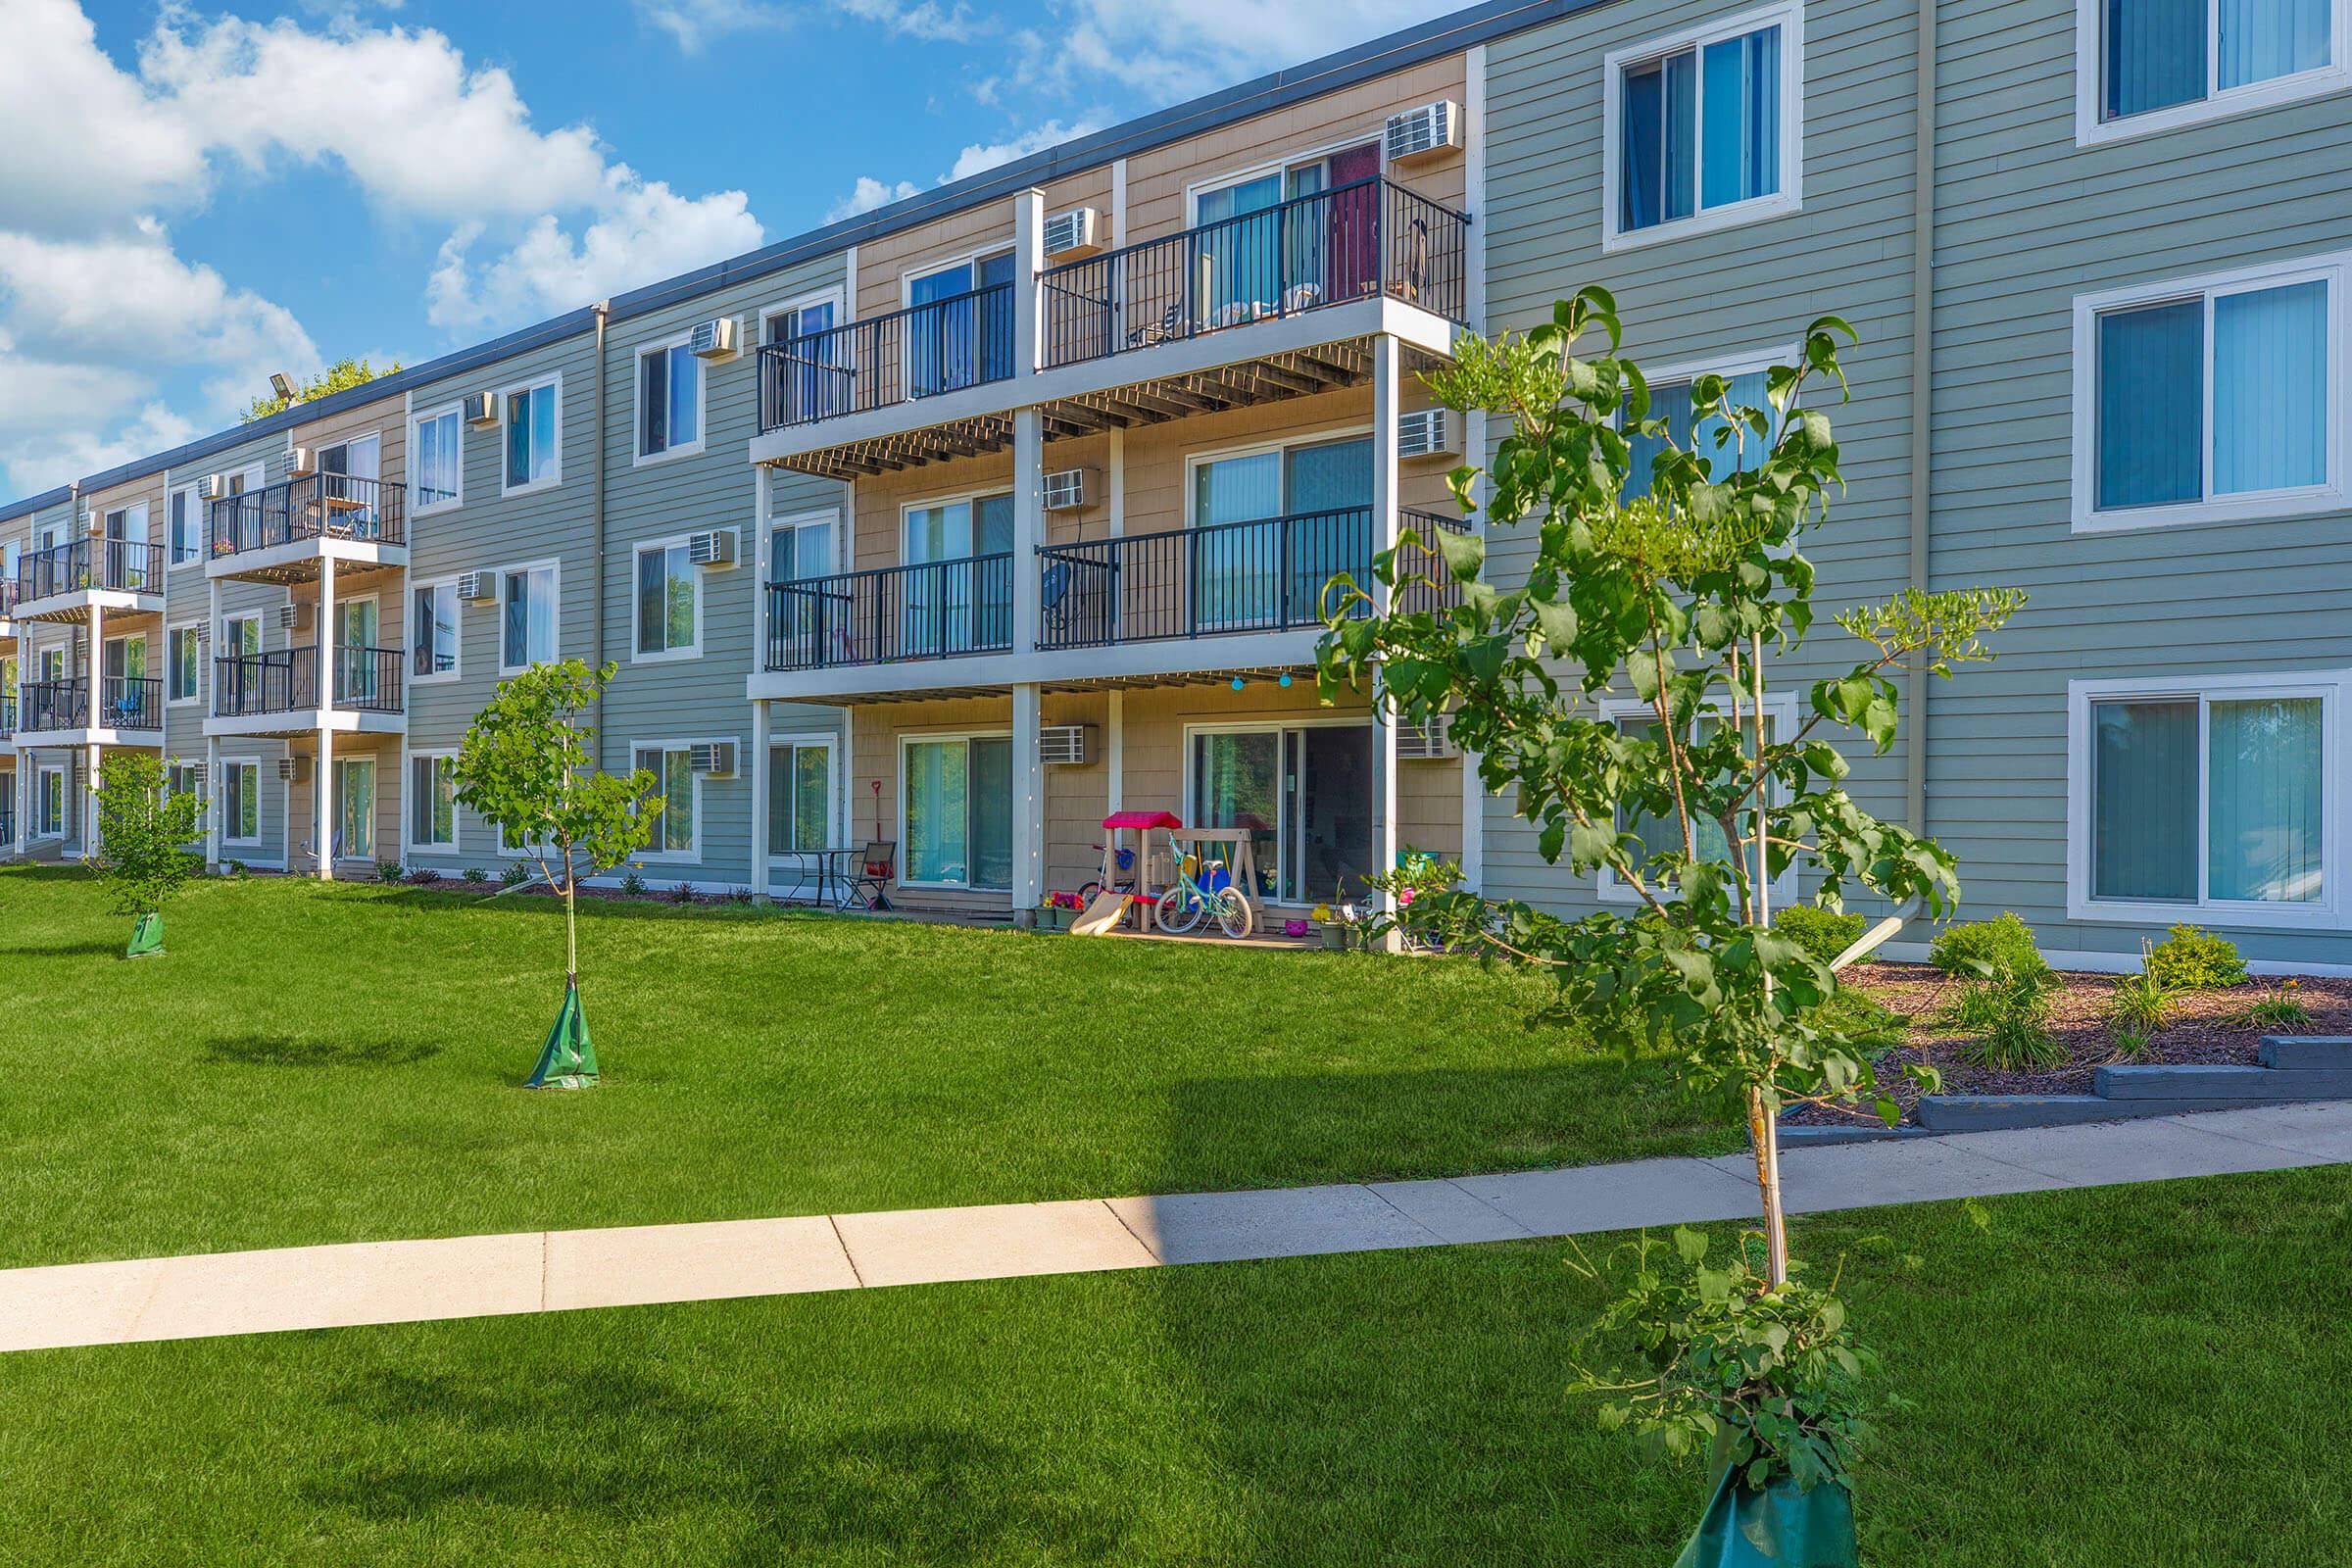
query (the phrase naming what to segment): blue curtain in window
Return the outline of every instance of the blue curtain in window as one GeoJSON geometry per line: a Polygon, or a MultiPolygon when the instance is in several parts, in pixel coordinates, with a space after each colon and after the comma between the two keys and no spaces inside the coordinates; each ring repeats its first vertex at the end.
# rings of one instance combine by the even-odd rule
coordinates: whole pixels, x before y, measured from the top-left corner
{"type": "Polygon", "coordinates": [[[1622,137],[1622,227],[1632,230],[1690,216],[1693,209],[1696,132],[1697,64],[1694,52],[1685,51],[1628,71],[1625,75],[1622,137]]]}
{"type": "Polygon", "coordinates": [[[2211,899],[2296,903],[2317,901],[2323,892],[2322,703],[2313,698],[2212,703],[2209,710],[2208,771],[2209,806],[2208,894],[2211,899]]]}
{"type": "Polygon", "coordinates": [[[1630,500],[1649,493],[1653,460],[1667,448],[1667,438],[1687,452],[1690,449],[1692,418],[1690,384],[1677,382],[1651,385],[1650,390],[1651,404],[1647,417],[1665,422],[1667,435],[1653,436],[1637,432],[1629,434],[1629,470],[1623,498],[1630,500]]]}
{"type": "Polygon", "coordinates": [[[2327,478],[2328,284],[2318,281],[2218,297],[2214,302],[2214,490],[2219,495],[2321,485],[2327,478]]]}
{"type": "Polygon", "coordinates": [[[2207,0],[2105,0],[2105,118],[2118,119],[2204,98],[2207,84],[2207,0]]]}
{"type": "Polygon", "coordinates": [[[1347,572],[1360,589],[1370,587],[1374,450],[1369,438],[1293,448],[1287,452],[1287,556],[1291,573],[1285,623],[1295,625],[1320,618],[1325,588],[1334,576],[1347,572]]]}
{"type": "Polygon", "coordinates": [[[2330,55],[2330,0],[2218,0],[2218,86],[2227,89],[2326,67],[2330,55]]]}
{"type": "Polygon", "coordinates": [[[2203,415],[2203,304],[2200,299],[2102,314],[2097,320],[2097,506],[2103,510],[2197,501],[2202,495],[2203,415]]]}
{"type": "Polygon", "coordinates": [[[1780,32],[1777,26],[1707,45],[1704,51],[1702,103],[1704,166],[1700,182],[1700,207],[1710,208],[1776,193],[1779,189],[1780,32]]]}
{"type": "Polygon", "coordinates": [[[2090,892],[2094,898],[2193,902],[2197,898],[2198,704],[2192,699],[2141,702],[2100,702],[2091,707],[2093,728],[2090,892]]]}

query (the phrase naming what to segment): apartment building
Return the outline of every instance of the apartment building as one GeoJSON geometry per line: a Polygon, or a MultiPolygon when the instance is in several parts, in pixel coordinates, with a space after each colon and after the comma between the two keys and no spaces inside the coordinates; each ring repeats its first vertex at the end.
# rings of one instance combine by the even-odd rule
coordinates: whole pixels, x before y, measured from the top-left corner
{"type": "MultiPolygon", "coordinates": [[[[1613,892],[1544,863],[1509,801],[1486,798],[1443,732],[1380,725],[1359,701],[1321,707],[1310,675],[1323,587],[1410,529],[1461,528],[1443,475],[1499,433],[1432,409],[1419,374],[1446,362],[1461,332],[1528,326],[1582,282],[1607,284],[1663,397],[1711,369],[1752,385],[1827,311],[1859,329],[1838,425],[1848,487],[1815,549],[1825,608],[1921,586],[2008,583],[2034,595],[1994,663],[1913,689],[1912,739],[1855,778],[1872,808],[1922,823],[1960,855],[1973,909],[2015,908],[2075,962],[2119,964],[2175,919],[2225,929],[2261,961],[2352,967],[2346,795],[2347,253],[2352,253],[2352,20],[2336,0],[2078,0],[1492,3],[1194,102],[0,511],[8,562],[13,838],[21,853],[83,853],[91,772],[109,746],[156,748],[212,800],[211,854],[318,873],[386,858],[455,870],[510,854],[450,800],[449,759],[500,676],[557,655],[619,663],[602,717],[604,765],[651,767],[669,799],[647,879],[788,891],[813,847],[889,840],[902,903],[990,915],[1087,879],[1106,811],[1147,808],[1248,833],[1269,904],[1311,906],[1413,850],[1456,858],[1480,887],[1573,911],[1613,892]]],[[[1850,652],[1829,631],[1772,672],[1781,721],[1850,652]]],[[[1490,570],[1523,566],[1525,541],[1501,536],[1490,570]]]]}

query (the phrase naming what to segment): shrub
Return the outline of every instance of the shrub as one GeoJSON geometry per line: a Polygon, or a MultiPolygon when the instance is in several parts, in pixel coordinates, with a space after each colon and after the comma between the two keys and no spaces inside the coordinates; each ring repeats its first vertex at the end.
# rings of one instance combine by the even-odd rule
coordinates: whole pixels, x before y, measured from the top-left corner
{"type": "Polygon", "coordinates": [[[1881,1050],[1901,1045],[1906,1041],[1911,1020],[1860,990],[1842,988],[1833,994],[1811,1016],[1813,1026],[1849,1044],[1867,1050],[1881,1050]]]}
{"type": "Polygon", "coordinates": [[[631,869],[621,880],[620,891],[627,896],[642,896],[646,891],[646,884],[643,878],[635,869],[631,869]]]}
{"type": "Polygon", "coordinates": [[[2148,974],[2169,990],[2199,990],[2229,988],[2243,983],[2247,977],[2245,965],[2233,944],[2195,925],[2178,924],[2171,927],[2165,940],[2146,952],[2145,967],[2148,974]]]}
{"type": "Polygon", "coordinates": [[[467,883],[477,885],[485,883],[488,879],[488,874],[486,870],[477,866],[470,866],[464,869],[462,873],[463,880],[467,883]]]}
{"type": "Polygon", "coordinates": [[[501,872],[501,882],[504,887],[514,888],[528,880],[531,874],[529,866],[521,860],[515,860],[508,863],[501,872]]]}
{"type": "Polygon", "coordinates": [[[244,878],[248,873],[248,868],[244,862],[233,858],[222,862],[222,873],[229,878],[244,878]]]}
{"type": "Polygon", "coordinates": [[[2310,1011],[2295,994],[2300,982],[2288,979],[2230,1020],[2240,1027],[2290,1030],[2306,1029],[2311,1023],[2310,1011]]]}
{"type": "Polygon", "coordinates": [[[1950,975],[1997,980],[2046,976],[2049,967],[2038,951],[2031,928],[2013,912],[2004,911],[1997,919],[1946,926],[1931,942],[1931,961],[1950,975]]]}
{"type": "Polygon", "coordinates": [[[1866,923],[1861,914],[1836,912],[1809,905],[1795,905],[1781,910],[1774,918],[1774,926],[1826,967],[1865,933],[1866,923]]]}
{"type": "Polygon", "coordinates": [[[420,886],[438,882],[440,873],[429,867],[419,866],[409,871],[408,879],[411,883],[420,886]]]}
{"type": "Polygon", "coordinates": [[[405,875],[403,868],[397,860],[376,862],[376,878],[382,884],[398,884],[405,875]]]}
{"type": "Polygon", "coordinates": [[[682,880],[671,890],[670,897],[677,904],[684,905],[693,903],[695,898],[694,891],[690,883],[682,880]]]}
{"type": "Polygon", "coordinates": [[[2135,1060],[2142,1055],[2148,1044],[2147,1036],[2135,1030],[2125,1029],[2115,1034],[2114,1041],[2118,1053],[2127,1058],[2135,1060]]]}
{"type": "Polygon", "coordinates": [[[2046,970],[1980,981],[1966,987],[1946,1014],[1946,1020],[1976,1037],[1961,1047],[1961,1054],[1970,1061],[1996,1071],[2016,1071],[2029,1067],[2056,1065],[2066,1059],[2065,1048],[2049,1033],[2051,978],[2046,970]]]}
{"type": "Polygon", "coordinates": [[[2102,1004],[2102,1011],[2119,1040],[2127,1033],[2138,1037],[2142,1043],[2166,1024],[2173,1007],[2172,993],[2153,976],[2144,972],[2118,979],[2102,1004]]]}

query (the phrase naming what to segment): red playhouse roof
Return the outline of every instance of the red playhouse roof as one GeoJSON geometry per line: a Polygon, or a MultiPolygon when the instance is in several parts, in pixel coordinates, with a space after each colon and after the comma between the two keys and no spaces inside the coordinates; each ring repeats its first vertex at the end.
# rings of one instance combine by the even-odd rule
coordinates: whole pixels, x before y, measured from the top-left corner
{"type": "Polygon", "coordinates": [[[1105,817],[1102,824],[1104,829],[1182,829],[1184,824],[1181,818],[1168,811],[1122,810],[1105,817]]]}

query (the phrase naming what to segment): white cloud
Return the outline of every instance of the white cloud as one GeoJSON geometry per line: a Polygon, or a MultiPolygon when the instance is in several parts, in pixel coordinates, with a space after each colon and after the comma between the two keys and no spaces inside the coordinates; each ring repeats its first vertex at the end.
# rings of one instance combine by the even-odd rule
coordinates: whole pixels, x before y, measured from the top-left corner
{"type": "Polygon", "coordinates": [[[961,0],[945,7],[932,0],[907,5],[902,0],[831,0],[834,9],[848,16],[883,25],[893,32],[928,41],[970,42],[990,29],[986,23],[975,20],[961,0]]]}
{"type": "Polygon", "coordinates": [[[830,224],[917,194],[920,188],[912,182],[902,180],[893,184],[868,176],[860,175],[851,193],[828,210],[825,220],[830,224]]]}
{"type": "Polygon", "coordinates": [[[1460,0],[1362,0],[1337,14],[1327,7],[1266,4],[1264,0],[1191,0],[1176,6],[1161,0],[1068,0],[1064,23],[1049,36],[1026,30],[1018,38],[1033,80],[1108,78],[1134,88],[1153,105],[1198,95],[1459,9],[1460,0]]]}
{"type": "Polygon", "coordinates": [[[636,0],[637,9],[644,20],[671,36],[683,53],[696,54],[714,38],[744,31],[777,30],[790,25],[798,17],[790,8],[748,0],[636,0]]]}
{"type": "Polygon", "coordinates": [[[152,98],[137,79],[120,71],[96,45],[92,24],[73,0],[0,0],[7,45],[0,49],[0,223],[45,231],[94,232],[129,213],[189,202],[202,195],[206,172],[203,146],[189,142],[170,105],[152,98]]]}
{"type": "Polygon", "coordinates": [[[1059,120],[1048,122],[1002,143],[965,145],[944,179],[951,182],[1019,159],[1044,148],[1090,134],[1101,126],[1089,118],[1065,126],[1059,120]]]}

